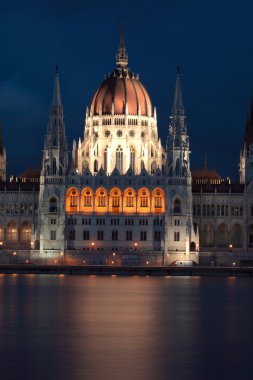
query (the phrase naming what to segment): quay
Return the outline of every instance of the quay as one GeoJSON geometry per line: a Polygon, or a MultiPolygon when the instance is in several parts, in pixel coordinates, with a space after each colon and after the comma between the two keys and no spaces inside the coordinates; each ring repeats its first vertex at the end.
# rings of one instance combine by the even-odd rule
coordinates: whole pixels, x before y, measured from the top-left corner
{"type": "Polygon", "coordinates": [[[6,264],[4,265],[0,265],[0,274],[34,274],[57,275],[63,274],[70,275],[98,275],[109,276],[113,275],[124,276],[196,276],[221,277],[253,277],[253,267],[197,267],[199,266],[186,267],[164,266],[165,267],[149,266],[132,266],[84,265],[44,265],[22,264],[6,264]]]}

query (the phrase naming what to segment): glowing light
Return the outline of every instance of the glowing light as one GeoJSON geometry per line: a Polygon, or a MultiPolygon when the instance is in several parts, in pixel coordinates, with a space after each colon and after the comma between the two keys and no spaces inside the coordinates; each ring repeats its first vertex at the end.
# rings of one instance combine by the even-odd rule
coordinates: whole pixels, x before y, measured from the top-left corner
{"type": "Polygon", "coordinates": [[[92,247],[94,246],[94,242],[91,243],[92,247]]]}
{"type": "Polygon", "coordinates": [[[114,264],[114,261],[112,261],[111,264],[114,264]]]}
{"type": "Polygon", "coordinates": [[[117,255],[115,254],[117,253],[113,252],[113,256],[117,255]]]}
{"type": "Polygon", "coordinates": [[[2,240],[1,242],[0,240],[0,246],[4,245],[3,244],[2,240]]]}
{"type": "Polygon", "coordinates": [[[26,260],[26,263],[29,263],[29,260],[26,260]]]}
{"type": "Polygon", "coordinates": [[[18,254],[14,251],[13,254],[15,256],[18,254]]]}
{"type": "Polygon", "coordinates": [[[64,252],[61,252],[60,255],[63,256],[64,254],[64,252]]]}
{"type": "Polygon", "coordinates": [[[136,243],[134,243],[134,245],[136,248],[138,244],[136,243]]]}
{"type": "Polygon", "coordinates": [[[237,263],[233,262],[233,266],[237,265],[235,264],[237,263]]]}
{"type": "Polygon", "coordinates": [[[147,261],[146,263],[148,266],[149,262],[149,261],[147,261]]]}
{"type": "Polygon", "coordinates": [[[83,263],[85,264],[86,262],[84,259],[83,263]]]}

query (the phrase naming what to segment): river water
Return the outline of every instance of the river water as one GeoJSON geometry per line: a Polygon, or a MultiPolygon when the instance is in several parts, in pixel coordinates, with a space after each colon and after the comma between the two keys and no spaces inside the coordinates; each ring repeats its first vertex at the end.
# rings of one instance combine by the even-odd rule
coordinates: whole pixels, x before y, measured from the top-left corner
{"type": "Polygon", "coordinates": [[[238,379],[242,380],[253,379],[253,279],[242,278],[160,277],[119,277],[51,275],[0,275],[0,380],[58,379],[89,380],[105,379],[140,380],[181,380],[238,379]]]}

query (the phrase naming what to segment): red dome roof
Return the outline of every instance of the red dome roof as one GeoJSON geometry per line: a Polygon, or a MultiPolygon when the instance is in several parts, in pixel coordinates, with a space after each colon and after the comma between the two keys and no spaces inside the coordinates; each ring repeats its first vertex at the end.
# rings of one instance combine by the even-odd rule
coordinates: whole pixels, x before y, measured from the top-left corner
{"type": "Polygon", "coordinates": [[[112,114],[112,107],[114,103],[114,114],[126,114],[126,103],[127,105],[129,115],[138,115],[140,110],[140,115],[144,116],[148,116],[152,115],[152,106],[150,98],[147,91],[138,78],[131,73],[128,69],[119,69],[117,68],[105,79],[94,95],[91,104],[91,112],[95,115],[99,115],[101,109],[103,115],[112,114]]]}

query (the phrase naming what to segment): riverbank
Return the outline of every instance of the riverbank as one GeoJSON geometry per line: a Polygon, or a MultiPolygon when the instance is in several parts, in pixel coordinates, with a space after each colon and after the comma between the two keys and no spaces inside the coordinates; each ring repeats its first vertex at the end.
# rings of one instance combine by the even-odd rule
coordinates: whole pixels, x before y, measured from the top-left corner
{"type": "Polygon", "coordinates": [[[143,276],[191,276],[234,277],[253,277],[253,267],[200,267],[196,266],[190,267],[162,267],[140,266],[99,266],[77,265],[79,266],[71,265],[53,265],[13,264],[11,265],[0,265],[0,274],[48,274],[52,275],[55,274],[78,275],[103,275],[108,276],[113,275],[132,276],[136,275],[143,276]]]}

